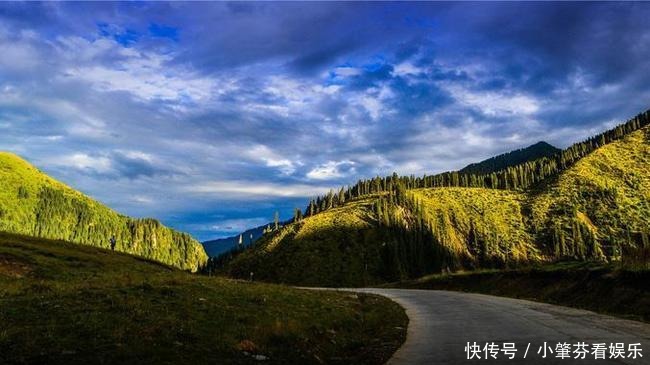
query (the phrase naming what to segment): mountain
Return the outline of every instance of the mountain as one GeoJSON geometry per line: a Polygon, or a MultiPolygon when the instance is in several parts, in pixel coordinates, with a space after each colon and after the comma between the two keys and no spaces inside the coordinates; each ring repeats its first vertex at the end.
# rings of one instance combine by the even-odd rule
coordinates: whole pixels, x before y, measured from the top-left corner
{"type": "Polygon", "coordinates": [[[267,225],[261,226],[246,230],[240,234],[230,237],[212,240],[201,242],[208,256],[212,257],[216,257],[237,247],[239,244],[240,235],[242,238],[242,243],[244,246],[248,246],[261,237],[267,225]]]}
{"type": "Polygon", "coordinates": [[[111,237],[115,237],[115,250],[144,257],[186,270],[197,271],[207,260],[207,256],[202,246],[188,234],[178,232],[164,226],[154,219],[134,219],[120,214],[43,173],[16,155],[0,151],[0,231],[67,241],[79,244],[110,248],[111,237]]]}
{"type": "Polygon", "coordinates": [[[624,124],[572,146],[550,157],[544,157],[484,175],[448,173],[418,178],[392,176],[367,180],[337,194],[331,193],[310,203],[306,217],[264,236],[253,246],[214,268],[234,277],[247,277],[252,271],[257,279],[298,285],[359,286],[415,278],[432,272],[481,268],[505,268],[563,260],[588,260],[618,262],[630,268],[648,268],[650,263],[642,258],[650,256],[650,111],[641,114],[624,124]]]}
{"type": "Polygon", "coordinates": [[[487,159],[477,163],[473,163],[458,171],[462,173],[481,174],[488,174],[494,172],[529,161],[535,160],[544,157],[550,157],[561,151],[561,150],[543,141],[541,141],[528,147],[516,150],[487,159]]]}

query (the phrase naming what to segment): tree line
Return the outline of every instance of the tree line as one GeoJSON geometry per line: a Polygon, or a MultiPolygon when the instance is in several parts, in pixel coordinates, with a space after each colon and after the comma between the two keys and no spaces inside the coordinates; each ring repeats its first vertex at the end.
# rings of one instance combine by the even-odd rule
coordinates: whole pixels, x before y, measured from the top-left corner
{"type": "Polygon", "coordinates": [[[444,187],[474,187],[483,188],[521,190],[526,189],[570,167],[576,162],[600,147],[617,140],[621,139],[627,135],[644,127],[650,123],[650,110],[639,114],[628,121],[602,133],[575,144],[550,157],[544,157],[505,168],[501,170],[487,174],[464,173],[456,171],[418,177],[414,176],[399,176],[395,173],[389,176],[383,177],[378,176],[370,179],[362,179],[352,186],[342,187],[337,191],[331,190],[325,195],[311,199],[303,215],[308,216],[342,205],[347,201],[375,194],[379,194],[392,191],[399,183],[407,189],[444,187]]]}
{"type": "Polygon", "coordinates": [[[10,232],[89,245],[111,249],[110,239],[115,239],[115,250],[141,256],[183,269],[196,270],[203,264],[206,258],[200,244],[188,234],[175,231],[163,225],[155,219],[133,219],[119,214],[93,201],[87,200],[72,193],[44,185],[35,194],[23,186],[18,186],[16,191],[20,204],[34,206],[33,210],[27,215],[16,212],[0,226],[0,229],[10,232]]]}

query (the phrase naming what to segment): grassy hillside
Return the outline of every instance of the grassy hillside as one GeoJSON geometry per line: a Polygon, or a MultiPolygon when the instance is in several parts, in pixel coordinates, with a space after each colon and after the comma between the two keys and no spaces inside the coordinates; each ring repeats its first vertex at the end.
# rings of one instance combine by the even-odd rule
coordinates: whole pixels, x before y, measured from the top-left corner
{"type": "Polygon", "coordinates": [[[222,264],[224,273],[238,277],[246,277],[252,272],[263,280],[310,285],[351,286],[414,278],[424,274],[448,269],[505,268],[559,260],[581,260],[619,262],[631,269],[646,269],[650,264],[650,243],[647,236],[650,225],[650,127],[647,126],[613,140],[573,163],[566,169],[527,189],[503,189],[468,187],[441,187],[400,191],[400,183],[394,178],[387,181],[391,191],[349,200],[339,206],[308,217],[262,238],[258,244],[222,264]]]}
{"type": "Polygon", "coordinates": [[[237,255],[229,268],[233,270],[227,273],[233,276],[247,279],[252,271],[256,279],[304,285],[339,286],[348,284],[360,286],[370,282],[377,282],[373,278],[377,275],[380,246],[376,222],[372,209],[373,199],[362,199],[305,219],[300,222],[287,225],[274,234],[268,234],[255,244],[255,248],[237,255]]]}
{"type": "Polygon", "coordinates": [[[479,188],[435,188],[433,189],[418,189],[410,191],[414,198],[422,203],[437,241],[474,265],[488,266],[492,262],[514,262],[539,261],[541,257],[534,243],[534,238],[528,231],[523,209],[527,196],[521,192],[479,188]]]}
{"type": "Polygon", "coordinates": [[[378,195],[361,199],[304,219],[265,236],[252,248],[235,255],[221,270],[232,277],[247,278],[253,271],[255,279],[301,285],[338,286],[362,286],[416,277],[439,269],[469,267],[515,265],[525,262],[537,262],[542,258],[533,238],[527,230],[522,212],[524,194],[508,191],[473,188],[437,188],[410,190],[409,195],[424,207],[424,215],[431,232],[416,229],[415,210],[386,202],[385,196],[378,195]]]}
{"type": "Polygon", "coordinates": [[[508,167],[518,165],[527,161],[531,161],[545,157],[550,157],[561,151],[561,150],[545,142],[541,141],[531,146],[506,153],[490,158],[480,162],[471,164],[458,171],[462,173],[479,174],[487,174],[505,169],[508,167]]]}
{"type": "Polygon", "coordinates": [[[122,215],[55,180],[41,172],[19,157],[10,153],[0,152],[0,231],[61,240],[87,245],[106,248],[110,247],[110,237],[116,236],[116,250],[145,257],[180,268],[195,271],[206,262],[207,256],[201,245],[187,234],[177,232],[164,226],[154,219],[132,219],[122,215]]]}
{"type": "Polygon", "coordinates": [[[647,127],[628,135],[624,138],[600,148],[548,183],[531,192],[530,203],[533,229],[541,235],[547,245],[547,250],[554,252],[559,256],[582,258],[591,254],[595,255],[622,256],[627,259],[641,252],[634,252],[634,246],[640,247],[648,244],[647,235],[650,228],[650,128],[647,127]]]}
{"type": "Polygon", "coordinates": [[[251,364],[255,363],[280,364],[381,364],[399,347],[404,339],[408,319],[400,306],[382,297],[344,293],[301,290],[272,285],[232,281],[227,279],[194,275],[133,256],[91,247],[1,233],[0,238],[0,364],[123,364],[127,363],[160,364],[251,364]]]}

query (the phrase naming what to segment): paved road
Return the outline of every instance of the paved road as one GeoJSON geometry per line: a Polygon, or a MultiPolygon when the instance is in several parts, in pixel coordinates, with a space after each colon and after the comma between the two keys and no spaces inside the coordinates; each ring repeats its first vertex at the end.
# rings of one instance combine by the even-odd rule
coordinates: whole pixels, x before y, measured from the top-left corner
{"type": "Polygon", "coordinates": [[[623,320],[586,311],[527,301],[475,294],[442,291],[387,289],[369,289],[353,290],[379,294],[390,298],[405,307],[410,320],[406,342],[394,355],[388,363],[393,365],[412,364],[585,364],[650,364],[650,325],[638,322],[623,320]],[[643,358],[619,360],[594,360],[593,355],[588,355],[586,360],[571,360],[554,358],[555,353],[544,359],[536,353],[545,341],[554,349],[558,341],[573,344],[579,342],[592,343],[607,342],[624,342],[627,346],[631,343],[641,343],[643,358]],[[514,342],[518,351],[514,360],[506,360],[501,352],[496,360],[485,360],[481,353],[481,360],[467,360],[465,349],[467,342],[476,342],[483,345],[487,342],[503,343],[514,342]],[[528,343],[531,343],[526,359],[522,359],[528,343]]]}

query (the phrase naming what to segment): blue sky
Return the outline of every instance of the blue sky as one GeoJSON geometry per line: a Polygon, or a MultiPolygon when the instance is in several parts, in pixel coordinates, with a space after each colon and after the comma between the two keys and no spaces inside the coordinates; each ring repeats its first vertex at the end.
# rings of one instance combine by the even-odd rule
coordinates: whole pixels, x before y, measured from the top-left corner
{"type": "Polygon", "coordinates": [[[357,179],[396,172],[417,175],[455,169],[490,156],[544,140],[561,147],[598,132],[650,107],[650,4],[633,3],[134,3],[0,3],[0,149],[18,153],[51,175],[128,215],[155,217],[202,240],[229,235],[270,220],[277,209],[287,219],[295,206],[304,207],[309,197],[357,179]]]}

